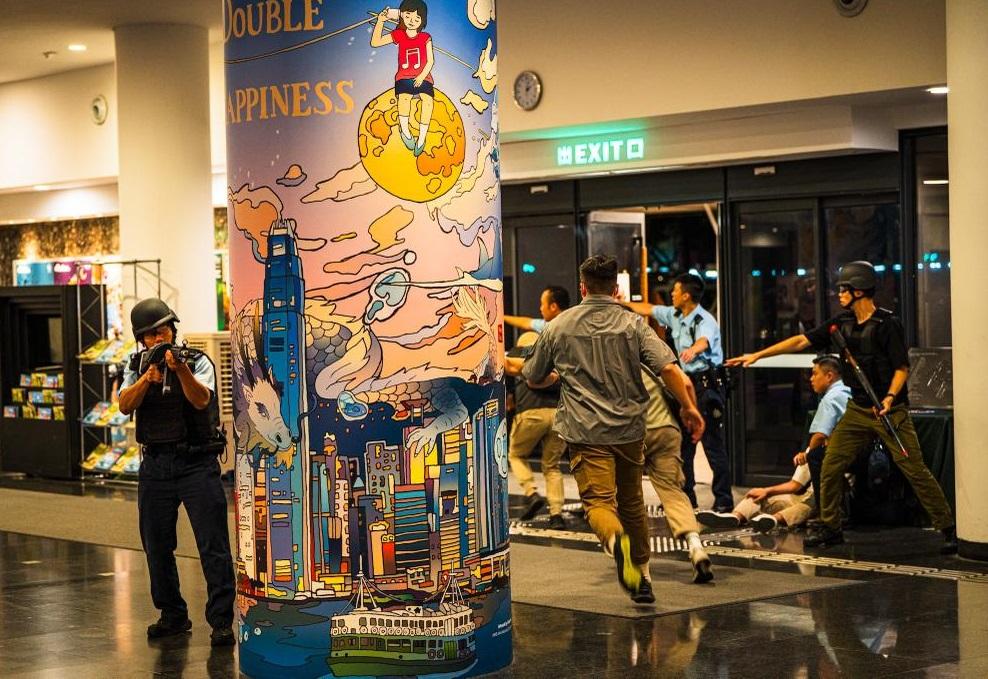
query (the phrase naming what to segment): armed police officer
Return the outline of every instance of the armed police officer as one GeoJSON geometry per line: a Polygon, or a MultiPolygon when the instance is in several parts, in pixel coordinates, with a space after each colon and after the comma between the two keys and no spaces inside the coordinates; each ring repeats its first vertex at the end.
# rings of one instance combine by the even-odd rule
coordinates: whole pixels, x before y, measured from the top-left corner
{"type": "Polygon", "coordinates": [[[205,353],[175,345],[179,317],[160,299],[145,299],[134,306],[130,318],[135,337],[145,349],[133,356],[125,372],[118,403],[123,414],[136,413],[136,437],[142,452],[138,492],[140,533],[148,564],[153,604],[161,611],[160,619],[146,628],[149,639],[181,634],[191,629],[187,606],[182,596],[174,552],[177,545],[177,524],[179,504],[184,504],[192,526],[207,586],[206,619],[212,628],[211,642],[215,647],[236,643],[232,631],[235,584],[227,521],[227,504],[217,457],[225,441],[218,428],[219,417],[214,366],[205,353]]]}
{"type": "MultiPolygon", "coordinates": [[[[684,370],[693,383],[699,408],[704,417],[705,427],[702,444],[713,474],[712,490],[714,497],[713,512],[730,512],[734,504],[731,486],[729,459],[724,435],[725,392],[723,374],[723,357],[720,328],[714,316],[700,305],[704,287],[702,279],[694,274],[687,273],[676,277],[672,291],[672,306],[628,302],[624,305],[643,316],[654,318],[660,325],[668,328],[677,354],[684,370]]],[[[698,506],[695,490],[694,460],[697,445],[687,437],[682,437],[682,455],[685,478],[684,489],[694,508],[698,506]]]]}
{"type": "Polygon", "coordinates": [[[821,527],[804,541],[808,547],[843,543],[840,519],[843,473],[879,436],[912,488],[936,527],[943,533],[945,541],[941,551],[946,554],[958,551],[954,520],[941,488],[924,463],[918,439],[908,411],[907,381],[909,370],[908,356],[902,326],[890,311],[877,307],[873,299],[877,283],[874,267],[867,261],[855,261],[843,266],[837,283],[839,300],[842,310],[838,315],[803,335],[797,335],[757,352],[728,360],[727,365],[750,366],[762,358],[801,351],[811,346],[820,351],[835,346],[841,352],[843,380],[851,390],[851,400],[830,438],[822,466],[819,503],[821,527]],[[888,430],[880,418],[889,417],[888,430]],[[855,370],[853,358],[862,372],[855,370]]]}

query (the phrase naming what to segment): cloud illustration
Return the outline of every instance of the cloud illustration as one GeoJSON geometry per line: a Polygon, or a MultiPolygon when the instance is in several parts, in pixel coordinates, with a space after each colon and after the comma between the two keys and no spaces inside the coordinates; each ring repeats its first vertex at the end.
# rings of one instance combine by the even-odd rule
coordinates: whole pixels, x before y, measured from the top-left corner
{"type": "Polygon", "coordinates": [[[479,29],[483,29],[487,27],[490,22],[496,19],[495,12],[495,5],[494,0],[467,0],[467,14],[472,25],[479,29]]]}
{"type": "Polygon", "coordinates": [[[478,69],[473,76],[479,79],[482,89],[489,94],[493,92],[497,84],[497,54],[492,56],[493,46],[492,42],[489,38],[485,49],[481,52],[478,69]]]}
{"type": "Polygon", "coordinates": [[[362,164],[358,163],[352,167],[341,170],[328,179],[318,182],[314,191],[302,197],[301,202],[306,203],[311,203],[329,200],[336,202],[341,202],[373,192],[377,187],[362,164]]]}

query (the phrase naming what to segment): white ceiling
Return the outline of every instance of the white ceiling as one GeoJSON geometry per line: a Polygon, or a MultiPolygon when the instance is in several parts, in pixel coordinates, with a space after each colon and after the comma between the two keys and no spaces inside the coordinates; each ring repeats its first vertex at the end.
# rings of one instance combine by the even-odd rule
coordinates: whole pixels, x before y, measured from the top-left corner
{"type": "Polygon", "coordinates": [[[114,61],[114,44],[113,27],[120,25],[139,23],[180,23],[209,27],[211,41],[222,39],[222,0],[0,0],[0,83],[33,78],[114,61]],[[87,45],[87,51],[79,53],[69,52],[67,46],[73,42],[87,45]],[[43,54],[47,50],[57,51],[55,55],[46,59],[43,54]]]}

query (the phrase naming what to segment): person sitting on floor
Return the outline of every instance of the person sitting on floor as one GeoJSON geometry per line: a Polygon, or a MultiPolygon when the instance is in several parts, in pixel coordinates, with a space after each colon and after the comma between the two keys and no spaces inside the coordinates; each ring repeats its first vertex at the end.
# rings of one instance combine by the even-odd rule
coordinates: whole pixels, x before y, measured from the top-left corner
{"type": "Polygon", "coordinates": [[[806,449],[796,454],[793,460],[796,470],[789,481],[766,488],[752,488],[731,512],[700,511],[697,516],[698,521],[705,526],[721,529],[733,529],[749,522],[756,530],[769,531],[780,525],[793,527],[805,523],[814,511],[818,483],[811,483],[811,465],[817,460],[822,461],[828,438],[846,410],[850,392],[841,379],[840,363],[833,355],[823,355],[814,359],[810,380],[811,387],[821,398],[809,429],[811,439],[806,449]]]}

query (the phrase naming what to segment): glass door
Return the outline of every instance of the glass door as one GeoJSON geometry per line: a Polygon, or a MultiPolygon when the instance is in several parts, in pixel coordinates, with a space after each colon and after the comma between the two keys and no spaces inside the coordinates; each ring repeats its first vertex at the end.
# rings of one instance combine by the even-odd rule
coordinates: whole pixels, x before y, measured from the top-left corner
{"type": "MultiPolygon", "coordinates": [[[[901,232],[896,194],[874,194],[856,196],[739,204],[734,207],[733,251],[736,264],[731,274],[737,290],[727,295],[732,304],[729,314],[734,353],[755,351],[815,327],[839,311],[833,290],[842,265],[850,261],[863,259],[874,263],[879,280],[875,301],[898,314],[903,313],[902,296],[901,232]]],[[[803,354],[769,358],[740,373],[739,389],[734,393],[734,444],[742,449],[735,452],[736,469],[747,484],[761,484],[792,473],[792,455],[805,445],[809,413],[817,403],[807,380],[814,353],[810,349],[803,354]]]]}
{"type": "MultiPolygon", "coordinates": [[[[818,263],[819,259],[816,201],[793,201],[789,202],[741,204],[734,213],[738,243],[740,321],[734,325],[741,339],[741,350],[747,354],[814,327],[819,321],[818,263]]],[[[807,411],[813,407],[813,397],[807,378],[814,354],[778,357],[763,360],[741,374],[741,384],[735,395],[741,402],[744,454],[743,476],[752,482],[752,477],[789,475],[792,470],[792,457],[804,444],[807,411]]]]}
{"type": "Polygon", "coordinates": [[[647,285],[644,262],[645,215],[643,210],[627,211],[594,211],[589,213],[587,223],[587,240],[589,255],[610,255],[617,259],[619,270],[618,284],[624,299],[632,301],[643,301],[647,285]]]}

